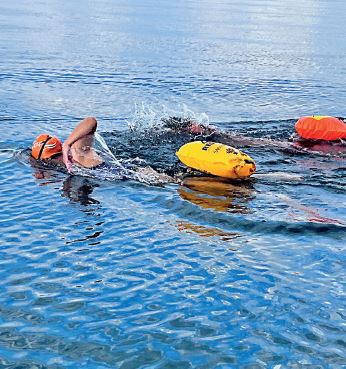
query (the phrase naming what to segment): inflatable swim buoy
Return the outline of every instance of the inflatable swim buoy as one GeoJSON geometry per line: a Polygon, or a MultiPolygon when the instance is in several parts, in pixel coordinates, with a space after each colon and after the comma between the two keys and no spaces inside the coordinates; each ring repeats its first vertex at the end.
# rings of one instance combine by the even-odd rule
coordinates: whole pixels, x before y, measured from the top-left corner
{"type": "Polygon", "coordinates": [[[346,123],[342,119],[329,116],[304,116],[299,119],[295,124],[295,128],[298,134],[304,139],[323,140],[334,141],[332,140],[345,139],[346,137],[346,123]]]}
{"type": "Polygon", "coordinates": [[[187,166],[198,171],[218,176],[232,179],[247,178],[255,172],[256,168],[254,160],[249,156],[239,150],[223,144],[211,142],[194,141],[186,144],[181,147],[176,154],[181,162],[187,166]]]}

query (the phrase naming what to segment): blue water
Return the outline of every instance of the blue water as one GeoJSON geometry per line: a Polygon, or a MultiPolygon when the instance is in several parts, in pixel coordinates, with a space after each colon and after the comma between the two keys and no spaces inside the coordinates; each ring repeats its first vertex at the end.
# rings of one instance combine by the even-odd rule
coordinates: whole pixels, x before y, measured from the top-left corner
{"type": "Polygon", "coordinates": [[[289,149],[294,139],[294,122],[299,116],[313,114],[345,116],[346,82],[345,3],[337,0],[275,1],[185,1],[165,2],[129,0],[71,1],[4,0],[0,5],[0,186],[0,368],[9,368],[293,368],[344,368],[346,364],[345,318],[346,149],[344,144],[289,149]],[[90,115],[98,117],[99,130],[116,156],[139,146],[147,163],[171,163],[173,155],[169,140],[157,145],[160,135],[160,118],[171,114],[191,117],[226,131],[287,144],[287,148],[242,146],[257,162],[258,176],[245,183],[229,183],[207,178],[191,178],[181,185],[150,186],[133,181],[106,181],[34,168],[16,156],[17,151],[29,146],[36,135],[46,130],[64,138],[81,118],[90,115]],[[113,142],[129,126],[136,127],[133,141],[120,147],[113,142]]]}

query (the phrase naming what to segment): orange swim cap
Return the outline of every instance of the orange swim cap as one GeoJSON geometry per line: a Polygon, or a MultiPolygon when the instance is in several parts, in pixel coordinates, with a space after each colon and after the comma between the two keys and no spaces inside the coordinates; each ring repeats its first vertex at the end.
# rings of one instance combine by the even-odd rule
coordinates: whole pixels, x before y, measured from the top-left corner
{"type": "Polygon", "coordinates": [[[36,160],[50,158],[62,152],[62,143],[57,137],[51,136],[47,134],[40,134],[36,139],[33,144],[32,149],[32,155],[36,160]]]}

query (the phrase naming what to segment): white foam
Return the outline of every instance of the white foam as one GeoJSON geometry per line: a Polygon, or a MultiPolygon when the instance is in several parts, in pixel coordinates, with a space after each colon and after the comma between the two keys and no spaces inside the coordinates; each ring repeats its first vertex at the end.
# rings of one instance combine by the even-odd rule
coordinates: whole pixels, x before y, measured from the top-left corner
{"type": "Polygon", "coordinates": [[[280,172],[274,172],[270,173],[256,173],[252,175],[252,177],[260,179],[268,179],[273,180],[290,181],[294,180],[295,181],[299,181],[303,180],[303,176],[296,174],[292,173],[280,172]]]}
{"type": "Polygon", "coordinates": [[[209,125],[209,116],[205,113],[198,113],[187,107],[185,104],[175,109],[162,105],[156,106],[143,103],[139,104],[136,104],[132,115],[127,121],[128,126],[130,130],[141,131],[156,128],[154,129],[162,130],[164,129],[162,119],[166,119],[173,116],[192,120],[204,125],[207,126],[209,125]]]}

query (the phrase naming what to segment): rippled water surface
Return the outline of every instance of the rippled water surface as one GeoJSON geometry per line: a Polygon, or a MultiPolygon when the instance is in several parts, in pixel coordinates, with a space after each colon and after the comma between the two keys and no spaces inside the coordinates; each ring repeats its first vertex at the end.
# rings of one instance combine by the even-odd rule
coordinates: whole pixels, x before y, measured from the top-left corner
{"type": "Polygon", "coordinates": [[[342,143],[305,145],[295,142],[294,123],[299,116],[313,114],[345,116],[346,82],[345,2],[336,0],[276,1],[115,1],[57,1],[7,0],[0,2],[0,178],[1,224],[0,263],[0,368],[344,368],[346,364],[345,316],[346,146],[342,143]],[[182,184],[151,186],[133,181],[106,181],[84,176],[71,176],[50,169],[34,168],[16,153],[30,145],[36,135],[47,130],[64,139],[81,117],[90,115],[98,117],[100,132],[116,157],[135,160],[166,171],[176,164],[175,150],[190,137],[167,136],[159,120],[170,115],[191,117],[232,135],[250,137],[241,147],[257,161],[257,175],[242,184],[204,177],[190,177],[182,184]],[[265,145],[250,144],[262,138],[267,140],[265,145]]]}

